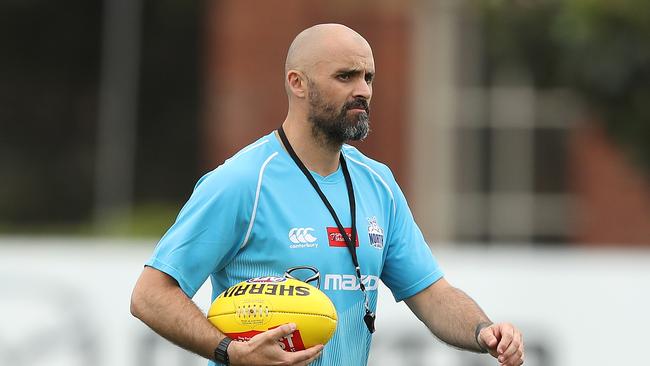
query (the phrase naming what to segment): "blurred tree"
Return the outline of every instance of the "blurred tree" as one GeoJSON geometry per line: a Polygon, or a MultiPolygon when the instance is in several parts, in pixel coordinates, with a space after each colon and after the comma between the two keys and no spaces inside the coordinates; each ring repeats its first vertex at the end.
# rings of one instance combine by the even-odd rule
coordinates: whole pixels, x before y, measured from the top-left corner
{"type": "Polygon", "coordinates": [[[531,78],[534,85],[539,88],[555,86],[558,80],[558,65],[561,58],[559,46],[550,36],[552,32],[553,22],[560,10],[556,1],[536,1],[486,0],[479,3],[484,32],[483,35],[486,58],[484,67],[485,83],[491,84],[496,73],[509,68],[524,68],[531,78]]]}
{"type": "MultiPolygon", "coordinates": [[[[487,59],[485,69],[492,70],[513,67],[522,67],[529,73],[536,87],[570,87],[583,99],[594,118],[605,125],[610,134],[647,175],[650,171],[650,75],[650,0],[569,0],[524,1],[510,0],[485,0],[479,3],[481,18],[484,23],[487,59]]],[[[485,72],[489,84],[492,72],[485,72]]]]}
{"type": "Polygon", "coordinates": [[[552,37],[555,43],[560,46],[562,55],[561,76],[581,94],[610,133],[639,165],[643,167],[646,174],[650,173],[650,1],[644,0],[574,0],[561,3],[561,11],[555,22],[552,37]]]}

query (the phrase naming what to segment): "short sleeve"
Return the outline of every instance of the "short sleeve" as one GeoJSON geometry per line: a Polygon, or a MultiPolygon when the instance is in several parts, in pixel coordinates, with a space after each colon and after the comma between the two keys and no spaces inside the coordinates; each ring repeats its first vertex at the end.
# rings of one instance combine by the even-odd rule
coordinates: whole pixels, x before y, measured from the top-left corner
{"type": "Polygon", "coordinates": [[[146,265],[157,269],[173,277],[188,296],[192,298],[211,273],[222,269],[235,255],[243,242],[250,219],[253,198],[246,180],[240,175],[226,174],[226,170],[221,167],[201,177],[189,199],[181,210],[175,222],[161,239],[146,265]]]}
{"type": "Polygon", "coordinates": [[[395,182],[393,188],[395,210],[389,228],[387,239],[387,251],[381,276],[382,281],[389,287],[396,301],[401,301],[414,295],[428,287],[442,277],[443,273],[425,240],[419,228],[414,220],[403,193],[395,182]]]}

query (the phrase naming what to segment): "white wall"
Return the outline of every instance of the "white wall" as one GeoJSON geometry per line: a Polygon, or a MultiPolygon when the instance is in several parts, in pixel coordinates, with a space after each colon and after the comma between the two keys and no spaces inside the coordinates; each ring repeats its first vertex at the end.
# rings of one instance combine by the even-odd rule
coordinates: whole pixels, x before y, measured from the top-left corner
{"type": "MultiPolygon", "coordinates": [[[[650,319],[650,251],[543,250],[498,248],[492,249],[448,249],[435,251],[447,274],[447,279],[473,296],[493,319],[510,321],[523,328],[528,348],[528,365],[559,366],[644,365],[644,352],[649,343],[650,319]]],[[[132,287],[155,243],[106,240],[0,238],[0,365],[22,366],[44,364],[49,366],[106,365],[135,366],[150,364],[165,366],[205,365],[204,361],[161,340],[129,314],[129,300],[132,287]]],[[[454,350],[436,341],[402,303],[396,304],[387,290],[382,287],[370,365],[424,365],[465,366],[496,365],[489,357],[454,350]]],[[[209,306],[209,285],[205,285],[195,299],[204,310],[209,306]]]]}

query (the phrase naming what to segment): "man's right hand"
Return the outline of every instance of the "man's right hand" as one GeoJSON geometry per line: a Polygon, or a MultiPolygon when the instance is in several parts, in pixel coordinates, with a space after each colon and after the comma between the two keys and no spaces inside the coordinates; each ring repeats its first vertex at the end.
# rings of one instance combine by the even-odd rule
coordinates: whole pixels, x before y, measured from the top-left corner
{"type": "Polygon", "coordinates": [[[317,345],[302,351],[292,352],[287,352],[283,350],[278,340],[290,334],[296,329],[296,324],[290,323],[259,334],[253,337],[248,342],[231,342],[228,348],[229,361],[231,366],[282,365],[307,365],[319,357],[323,349],[323,345],[317,345]]]}

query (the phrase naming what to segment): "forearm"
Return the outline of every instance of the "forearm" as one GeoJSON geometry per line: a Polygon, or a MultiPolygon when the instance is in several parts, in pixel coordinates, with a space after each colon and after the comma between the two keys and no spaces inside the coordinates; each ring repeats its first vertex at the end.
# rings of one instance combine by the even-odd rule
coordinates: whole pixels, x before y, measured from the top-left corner
{"type": "Polygon", "coordinates": [[[145,268],[134,290],[131,303],[131,311],[133,315],[141,320],[157,333],[177,345],[206,358],[212,359],[214,350],[224,335],[217,330],[207,319],[201,310],[197,307],[193,301],[186,296],[172,278],[151,268],[145,268]]]}
{"type": "Polygon", "coordinates": [[[474,300],[462,291],[445,283],[431,285],[438,287],[433,291],[425,291],[412,299],[408,299],[407,303],[418,317],[432,332],[437,337],[449,345],[463,349],[478,352],[483,352],[476,341],[476,326],[482,323],[491,323],[489,319],[474,300]]]}
{"type": "Polygon", "coordinates": [[[475,301],[462,291],[453,287],[443,289],[444,293],[441,300],[434,304],[434,310],[428,325],[437,337],[449,344],[463,349],[475,351],[482,351],[477,342],[475,333],[477,325],[491,321],[478,305],[475,301]]]}

